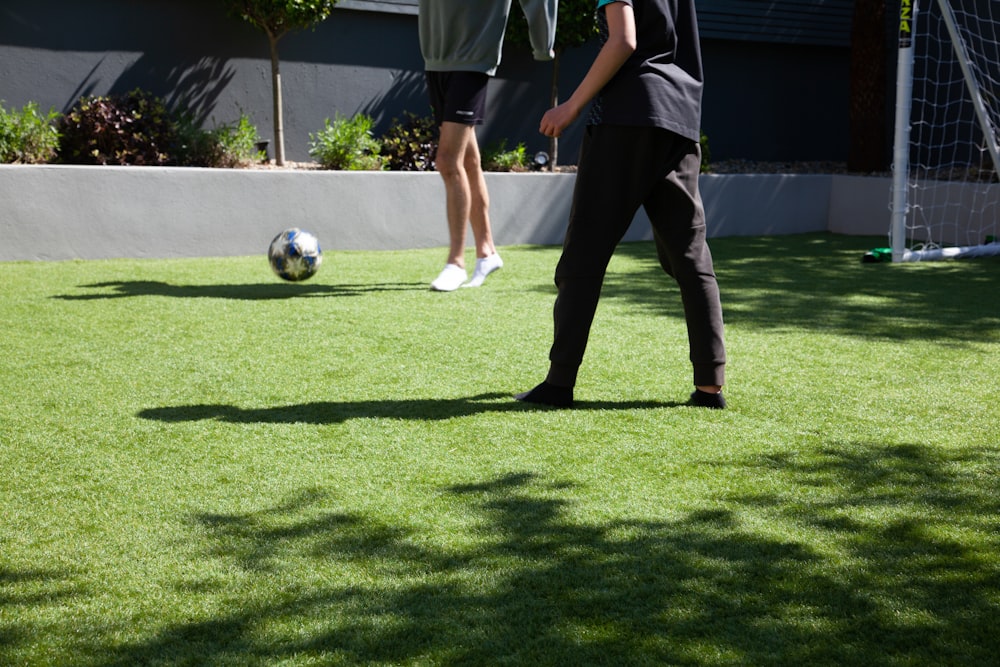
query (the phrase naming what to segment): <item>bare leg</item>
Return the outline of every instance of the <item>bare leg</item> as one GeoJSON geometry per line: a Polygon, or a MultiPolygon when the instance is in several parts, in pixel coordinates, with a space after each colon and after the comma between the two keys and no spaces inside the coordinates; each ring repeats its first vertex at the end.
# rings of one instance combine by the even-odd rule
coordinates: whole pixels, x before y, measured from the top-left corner
{"type": "Polygon", "coordinates": [[[480,152],[474,131],[470,131],[465,156],[465,167],[470,190],[470,201],[469,218],[474,238],[477,258],[483,258],[488,257],[496,252],[493,240],[489,216],[489,196],[481,162],[480,152]]]}
{"type": "Polygon", "coordinates": [[[476,245],[476,257],[485,257],[495,253],[488,213],[489,199],[480,161],[480,154],[473,126],[446,121],[442,123],[436,160],[437,168],[444,182],[446,193],[446,210],[450,241],[447,263],[465,267],[464,255],[467,227],[471,224],[476,245]]]}

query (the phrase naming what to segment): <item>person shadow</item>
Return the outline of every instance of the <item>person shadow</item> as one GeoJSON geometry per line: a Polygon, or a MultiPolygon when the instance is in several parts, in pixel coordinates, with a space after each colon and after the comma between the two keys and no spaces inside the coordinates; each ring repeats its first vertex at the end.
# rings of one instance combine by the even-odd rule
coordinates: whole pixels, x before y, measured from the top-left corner
{"type": "MultiPolygon", "coordinates": [[[[210,420],[232,423],[281,423],[335,424],[353,419],[442,420],[485,413],[548,411],[560,409],[513,400],[513,393],[492,392],[451,399],[393,399],[346,401],[320,401],[256,408],[248,408],[223,404],[195,404],[146,408],[137,413],[140,418],[171,423],[210,420]]],[[[686,403],[649,400],[623,400],[619,401],[576,401],[572,410],[646,410],[679,407],[686,403]]]]}

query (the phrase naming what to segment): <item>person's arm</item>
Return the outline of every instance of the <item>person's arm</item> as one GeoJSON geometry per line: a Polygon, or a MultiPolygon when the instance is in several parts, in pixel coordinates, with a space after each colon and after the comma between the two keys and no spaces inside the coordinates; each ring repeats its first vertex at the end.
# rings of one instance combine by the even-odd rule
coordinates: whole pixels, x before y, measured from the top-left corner
{"type": "Polygon", "coordinates": [[[636,32],[634,14],[632,6],[624,2],[613,2],[604,8],[609,31],[609,36],[584,78],[569,99],[544,113],[539,130],[545,136],[558,137],[564,129],[574,122],[586,106],[612,78],[636,49],[636,32]]]}
{"type": "Polygon", "coordinates": [[[520,0],[520,4],[528,24],[529,40],[532,48],[533,58],[538,61],[548,61],[554,58],[554,45],[557,27],[558,0],[520,0]]]}

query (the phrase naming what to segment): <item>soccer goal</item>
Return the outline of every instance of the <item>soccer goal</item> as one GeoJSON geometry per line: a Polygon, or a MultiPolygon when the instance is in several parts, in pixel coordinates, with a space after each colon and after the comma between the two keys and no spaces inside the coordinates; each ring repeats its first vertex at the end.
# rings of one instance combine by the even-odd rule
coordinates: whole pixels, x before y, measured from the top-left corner
{"type": "Polygon", "coordinates": [[[1000,255],[1000,150],[997,145],[1000,116],[1000,3],[995,0],[902,0],[900,14],[890,238],[893,262],[1000,255]]]}

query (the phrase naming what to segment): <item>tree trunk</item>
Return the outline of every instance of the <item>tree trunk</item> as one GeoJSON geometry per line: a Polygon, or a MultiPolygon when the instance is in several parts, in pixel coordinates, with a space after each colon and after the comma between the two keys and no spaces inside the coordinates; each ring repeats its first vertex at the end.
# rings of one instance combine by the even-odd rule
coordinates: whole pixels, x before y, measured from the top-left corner
{"type": "MultiPolygon", "coordinates": [[[[553,62],[553,66],[551,82],[550,108],[557,106],[559,102],[559,91],[558,87],[559,75],[559,69],[561,50],[556,50],[553,62]]],[[[550,137],[549,146],[549,153],[550,159],[548,169],[553,172],[558,162],[558,137],[550,137]]]]}
{"type": "Polygon", "coordinates": [[[270,48],[273,102],[273,121],[274,143],[276,165],[281,166],[285,165],[285,155],[283,135],[283,107],[280,69],[277,45],[279,38],[268,32],[270,48]]]}
{"type": "Polygon", "coordinates": [[[887,85],[885,2],[881,0],[855,0],[852,33],[850,70],[849,135],[848,167],[850,171],[863,172],[884,171],[888,166],[887,143],[886,91],[887,85]]]}

